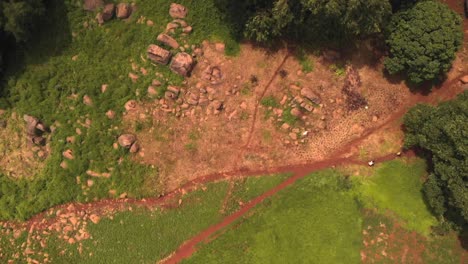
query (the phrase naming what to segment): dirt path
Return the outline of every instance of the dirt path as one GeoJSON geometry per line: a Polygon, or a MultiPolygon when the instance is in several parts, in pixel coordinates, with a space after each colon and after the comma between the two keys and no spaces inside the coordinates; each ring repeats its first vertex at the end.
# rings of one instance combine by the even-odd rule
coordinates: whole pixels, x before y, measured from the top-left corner
{"type": "Polygon", "coordinates": [[[288,53],[285,56],[280,64],[276,69],[274,73],[265,86],[262,92],[258,98],[257,98],[253,114],[252,123],[251,127],[249,131],[249,135],[245,145],[244,144],[244,149],[246,148],[248,149],[252,139],[253,134],[254,134],[257,121],[258,111],[259,106],[261,103],[261,101],[270,87],[282,68],[285,64],[287,60],[290,56],[291,54],[289,50],[288,49],[288,53]]]}

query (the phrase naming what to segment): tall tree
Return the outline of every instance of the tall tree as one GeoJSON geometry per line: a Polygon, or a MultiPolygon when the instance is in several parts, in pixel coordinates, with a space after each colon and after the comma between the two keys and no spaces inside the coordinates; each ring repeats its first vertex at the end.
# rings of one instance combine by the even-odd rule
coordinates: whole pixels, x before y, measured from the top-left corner
{"type": "Polygon", "coordinates": [[[238,7],[243,6],[244,14],[238,17],[245,19],[245,35],[253,40],[261,42],[267,42],[275,38],[282,37],[299,37],[312,36],[317,39],[338,40],[381,32],[389,18],[391,13],[391,6],[389,1],[373,0],[277,0],[239,0],[236,5],[238,7]]]}
{"type": "Polygon", "coordinates": [[[394,15],[388,28],[387,37],[387,43],[390,49],[390,57],[385,60],[385,66],[390,74],[400,73],[401,72],[406,74],[410,81],[416,84],[437,79],[449,70],[454,59],[456,51],[459,49],[462,43],[463,35],[460,16],[451,10],[444,4],[434,1],[422,1],[417,3],[412,7],[402,11],[394,15]]]}
{"type": "Polygon", "coordinates": [[[432,162],[433,166],[428,179],[424,186],[424,192],[428,202],[435,214],[441,217],[445,216],[450,220],[454,221],[460,225],[466,225],[468,222],[468,91],[465,91],[454,100],[440,104],[438,107],[434,107],[426,105],[419,105],[410,110],[406,115],[404,119],[404,123],[406,131],[405,144],[406,148],[415,147],[421,148],[427,153],[432,162]]]}

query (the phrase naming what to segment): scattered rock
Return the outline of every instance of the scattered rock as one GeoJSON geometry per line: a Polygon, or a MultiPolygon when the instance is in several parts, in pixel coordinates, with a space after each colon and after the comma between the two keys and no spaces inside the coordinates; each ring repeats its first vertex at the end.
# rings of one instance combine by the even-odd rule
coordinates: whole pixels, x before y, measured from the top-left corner
{"type": "Polygon", "coordinates": [[[147,26],[153,26],[154,24],[155,23],[151,20],[147,20],[146,22],[147,26]]]}
{"type": "Polygon", "coordinates": [[[221,111],[223,108],[223,102],[219,100],[214,100],[212,103],[213,109],[216,110],[221,111]]]}
{"type": "Polygon", "coordinates": [[[161,86],[162,83],[158,80],[154,79],[153,81],[152,79],[152,86],[158,87],[161,86]]]}
{"type": "Polygon", "coordinates": [[[74,144],[76,140],[75,136],[68,136],[70,137],[66,137],[66,142],[72,144],[74,144]]]}
{"type": "Polygon", "coordinates": [[[67,149],[69,150],[64,150],[66,151],[62,152],[63,157],[67,158],[65,159],[73,160],[74,158],[73,151],[71,149],[67,149]]]}
{"type": "Polygon", "coordinates": [[[67,169],[68,167],[68,165],[66,161],[62,161],[60,164],[60,167],[64,169],[67,169]]]}
{"type": "Polygon", "coordinates": [[[106,22],[112,19],[115,13],[115,4],[111,3],[105,5],[103,10],[102,13],[102,17],[104,22],[106,22]]]}
{"type": "Polygon", "coordinates": [[[291,132],[290,134],[289,132],[289,137],[294,140],[297,140],[297,134],[293,132],[291,132]]]}
{"type": "Polygon", "coordinates": [[[106,112],[106,116],[110,119],[114,119],[115,117],[115,112],[113,110],[109,110],[106,112]]]}
{"type": "Polygon", "coordinates": [[[129,77],[132,81],[133,82],[135,83],[139,77],[139,76],[133,73],[129,73],[128,75],[129,77]]]}
{"type": "Polygon", "coordinates": [[[125,105],[125,107],[126,111],[130,111],[135,109],[137,106],[137,102],[134,100],[129,100],[125,105]]]}
{"type": "Polygon", "coordinates": [[[92,222],[95,224],[99,223],[100,219],[100,217],[94,214],[91,214],[89,217],[89,218],[91,221],[92,222]]]}
{"type": "Polygon", "coordinates": [[[191,26],[188,26],[183,28],[183,32],[189,34],[187,33],[191,33],[193,29],[191,26]]]}
{"type": "Polygon", "coordinates": [[[463,84],[467,84],[468,82],[468,75],[466,75],[462,77],[461,76],[460,80],[463,84]]]}
{"type": "Polygon", "coordinates": [[[33,138],[32,136],[32,141],[35,145],[44,146],[46,142],[46,139],[40,136],[34,136],[33,138]]]}
{"type": "Polygon", "coordinates": [[[151,97],[152,97],[157,95],[157,91],[155,87],[151,86],[149,86],[147,90],[147,94],[151,97]]]}
{"type": "Polygon", "coordinates": [[[117,5],[116,17],[120,19],[124,19],[128,18],[131,14],[131,6],[127,3],[121,3],[117,5]]]}
{"type": "Polygon", "coordinates": [[[173,93],[177,98],[180,92],[180,88],[179,88],[175,86],[169,85],[167,88],[168,91],[172,93],[173,93]]]}
{"type": "Polygon", "coordinates": [[[90,96],[86,95],[84,95],[83,98],[83,102],[85,105],[92,106],[93,104],[93,102],[90,96]]]}
{"type": "Polygon", "coordinates": [[[120,146],[125,148],[129,148],[134,144],[136,140],[136,136],[132,134],[124,134],[120,136],[119,135],[118,142],[120,146]]]}
{"type": "Polygon", "coordinates": [[[29,136],[35,136],[40,134],[36,127],[39,122],[40,121],[36,118],[32,116],[26,115],[24,115],[23,118],[26,123],[26,131],[29,136]]]}
{"type": "Polygon", "coordinates": [[[225,51],[225,44],[223,43],[215,43],[215,50],[219,52],[224,53],[225,51]]]}
{"type": "Polygon", "coordinates": [[[202,78],[209,81],[213,84],[217,84],[221,82],[223,76],[221,71],[220,67],[216,66],[209,66],[203,71],[202,76],[202,78]]]}
{"type": "Polygon", "coordinates": [[[139,142],[136,142],[131,145],[133,146],[131,146],[129,151],[132,153],[135,153],[139,151],[140,147],[138,143],[139,142]]]}
{"type": "Polygon", "coordinates": [[[103,84],[101,87],[101,92],[104,93],[107,91],[108,85],[109,84],[103,84]]]}
{"type": "Polygon", "coordinates": [[[159,46],[152,44],[148,47],[147,52],[147,54],[148,58],[154,62],[165,65],[168,63],[171,57],[171,53],[167,50],[162,48],[159,46]]]}
{"type": "Polygon", "coordinates": [[[300,117],[302,114],[302,112],[297,108],[292,108],[290,112],[292,115],[296,117],[300,117]]]}
{"type": "Polygon", "coordinates": [[[170,48],[178,49],[180,45],[179,44],[175,39],[168,35],[164,33],[162,33],[157,36],[157,40],[166,45],[172,47],[170,48]]]}
{"type": "Polygon", "coordinates": [[[281,127],[282,130],[289,130],[290,126],[289,124],[285,123],[283,123],[281,127]]]}
{"type": "Polygon", "coordinates": [[[377,122],[379,118],[377,117],[379,116],[374,115],[372,118],[372,122],[377,122]]]}
{"type": "Polygon", "coordinates": [[[194,63],[192,56],[184,52],[179,52],[181,53],[176,54],[170,65],[170,69],[174,72],[183,76],[188,76],[190,73],[193,67],[193,63],[194,63]]]}
{"type": "Polygon", "coordinates": [[[185,18],[188,12],[188,9],[182,5],[174,3],[173,2],[170,6],[169,15],[173,18],[185,18]]]}
{"type": "Polygon", "coordinates": [[[302,88],[301,91],[301,95],[307,98],[308,99],[312,102],[316,104],[320,104],[321,102],[321,100],[318,94],[317,94],[310,89],[308,88],[302,88]]]}
{"type": "Polygon", "coordinates": [[[89,11],[94,11],[104,6],[104,0],[84,0],[84,7],[83,5],[84,10],[89,11]]]}

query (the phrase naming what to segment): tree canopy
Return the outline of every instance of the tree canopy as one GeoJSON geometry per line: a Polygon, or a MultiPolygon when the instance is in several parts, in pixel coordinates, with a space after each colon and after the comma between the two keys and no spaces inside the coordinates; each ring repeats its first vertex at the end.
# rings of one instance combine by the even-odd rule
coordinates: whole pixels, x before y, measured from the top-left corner
{"type": "Polygon", "coordinates": [[[425,81],[429,81],[436,80],[450,69],[456,53],[462,44],[463,35],[460,16],[451,10],[444,4],[434,1],[420,1],[410,8],[399,12],[393,16],[388,27],[387,38],[387,43],[390,49],[390,57],[385,60],[385,66],[390,74],[404,72],[412,83],[419,84],[425,81]]]}
{"type": "Polygon", "coordinates": [[[43,0],[0,0],[0,75],[2,71],[3,62],[2,58],[3,53],[11,43],[26,41],[28,39],[32,27],[37,18],[41,16],[44,12],[45,7],[44,6],[43,0]]]}
{"type": "Polygon", "coordinates": [[[425,184],[424,191],[428,202],[437,216],[444,216],[460,224],[466,224],[468,221],[468,168],[468,91],[465,91],[454,100],[440,104],[437,108],[427,105],[419,105],[410,110],[406,115],[404,119],[404,124],[406,129],[405,146],[409,148],[412,147],[417,147],[427,152],[432,161],[433,167],[428,179],[425,184]]]}
{"type": "Polygon", "coordinates": [[[283,0],[241,0],[234,3],[226,3],[226,1],[220,0],[227,5],[226,13],[236,14],[235,20],[243,32],[246,37],[259,42],[267,42],[280,37],[299,37],[303,38],[309,36],[315,39],[328,40],[342,40],[346,38],[376,33],[382,31],[391,14],[391,6],[389,1],[373,0],[331,0],[327,1],[313,0],[295,0],[291,1],[283,0]]]}

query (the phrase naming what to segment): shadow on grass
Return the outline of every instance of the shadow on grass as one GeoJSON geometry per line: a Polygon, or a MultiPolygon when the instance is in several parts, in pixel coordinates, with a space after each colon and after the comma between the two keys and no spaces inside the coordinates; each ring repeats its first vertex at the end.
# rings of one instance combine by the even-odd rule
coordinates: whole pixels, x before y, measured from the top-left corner
{"type": "MultiPolygon", "coordinates": [[[[39,22],[33,26],[31,36],[27,42],[21,43],[16,43],[11,39],[8,40],[5,47],[7,51],[4,55],[4,70],[2,78],[0,81],[0,97],[4,98],[9,96],[7,81],[22,73],[28,64],[42,64],[47,62],[50,57],[60,55],[63,50],[71,43],[72,37],[67,16],[67,9],[63,0],[51,0],[45,2],[46,12],[39,22]]],[[[0,107],[4,107],[10,105],[6,102],[0,102],[0,107]]]]}

